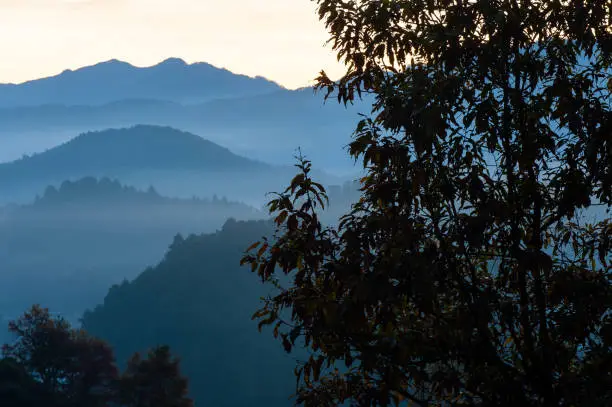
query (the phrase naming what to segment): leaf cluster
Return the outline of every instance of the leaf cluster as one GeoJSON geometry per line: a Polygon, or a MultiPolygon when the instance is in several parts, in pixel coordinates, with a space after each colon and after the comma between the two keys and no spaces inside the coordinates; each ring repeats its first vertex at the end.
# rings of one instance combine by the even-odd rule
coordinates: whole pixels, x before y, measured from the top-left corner
{"type": "Polygon", "coordinates": [[[325,22],[340,60],[347,64],[347,73],[335,83],[322,72],[317,87],[347,104],[364,93],[375,94],[375,108],[358,123],[348,152],[365,167],[360,199],[334,229],[322,227],[314,205],[325,193],[314,188],[303,161],[290,189],[271,202],[280,233],[275,242],[261,246],[243,258],[264,281],[279,281],[274,273],[290,277],[291,283],[268,300],[255,316],[263,324],[272,324],[288,352],[298,343],[311,350],[311,358],[298,368],[298,401],[311,406],[332,406],[347,402],[362,406],[396,404],[497,406],[608,405],[612,402],[612,263],[610,210],[612,203],[612,29],[612,6],[609,1],[435,0],[318,0],[319,17],[325,22]],[[306,197],[305,204],[297,208],[292,204],[297,196],[306,197]],[[282,319],[284,309],[292,314],[289,321],[282,319]]]}

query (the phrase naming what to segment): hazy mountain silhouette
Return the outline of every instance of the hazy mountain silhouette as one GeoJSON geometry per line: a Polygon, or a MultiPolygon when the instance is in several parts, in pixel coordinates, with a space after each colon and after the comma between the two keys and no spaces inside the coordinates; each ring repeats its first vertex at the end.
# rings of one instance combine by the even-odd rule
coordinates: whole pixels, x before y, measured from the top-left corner
{"type": "Polygon", "coordinates": [[[282,89],[280,85],[261,77],[252,78],[244,75],[237,75],[225,69],[218,68],[206,63],[187,64],[182,59],[170,58],[154,66],[141,68],[122,61],[112,60],[74,70],[67,70],[58,75],[17,84],[0,84],[0,107],[31,106],[50,104],[79,105],[97,105],[124,99],[155,99],[186,103],[200,102],[216,98],[245,96],[270,92],[282,89]]]}
{"type": "Polygon", "coordinates": [[[169,170],[183,169],[196,170],[224,171],[233,170],[248,171],[265,169],[268,165],[235,155],[227,149],[193,134],[167,127],[139,125],[129,128],[84,133],[65,143],[40,154],[18,160],[8,164],[0,164],[0,179],[8,173],[8,177],[48,174],[55,174],[63,178],[84,173],[91,175],[102,172],[113,173],[134,170],[160,169],[169,170]]]}
{"type": "Polygon", "coordinates": [[[190,392],[197,405],[221,407],[244,406],[288,407],[294,404],[288,399],[295,389],[295,379],[292,374],[296,358],[305,358],[304,352],[297,351],[288,356],[268,328],[262,334],[257,331],[257,321],[250,320],[253,312],[262,305],[259,298],[271,293],[247,267],[239,267],[239,260],[246,246],[265,235],[271,236],[273,229],[271,222],[258,221],[240,222],[230,219],[217,233],[175,238],[160,264],[143,271],[135,280],[111,287],[102,304],[83,316],[83,326],[92,334],[109,341],[116,353],[118,362],[122,365],[130,354],[161,343],[169,344],[181,359],[183,371],[190,379],[190,392]]]}
{"type": "Polygon", "coordinates": [[[294,150],[300,146],[317,167],[329,171],[334,171],[339,167],[344,172],[353,165],[343,149],[349,139],[360,113],[368,113],[370,109],[368,102],[357,103],[353,106],[344,107],[332,99],[324,105],[323,94],[314,94],[313,89],[308,88],[294,91],[282,90],[263,95],[211,101],[201,104],[188,106],[166,101],[142,100],[122,100],[100,106],[43,106],[0,109],[0,160],[15,159],[26,153],[30,153],[49,148],[67,140],[77,133],[86,131],[145,124],[169,126],[204,135],[208,139],[229,148],[234,152],[275,164],[291,163],[294,150]],[[326,148],[319,148],[323,142],[326,148]]]}
{"type": "Polygon", "coordinates": [[[48,186],[32,204],[0,207],[0,260],[3,282],[0,286],[0,310],[13,315],[33,303],[43,303],[62,313],[74,315],[102,300],[105,290],[112,284],[134,276],[143,268],[157,261],[175,234],[210,233],[221,227],[227,218],[248,219],[260,219],[268,216],[243,203],[231,201],[223,197],[179,199],[162,196],[152,186],[144,191],[107,178],[86,177],[73,182],[66,181],[57,186],[48,186]]]}
{"type": "MultiPolygon", "coordinates": [[[[230,199],[244,201],[258,206],[266,200],[265,193],[278,190],[286,184],[294,172],[294,168],[273,166],[235,154],[229,150],[194,134],[167,127],[144,125],[138,125],[130,128],[114,129],[85,133],[65,143],[38,154],[0,165],[0,203],[31,201],[36,193],[49,184],[56,185],[65,180],[72,180],[88,176],[117,178],[135,187],[146,188],[151,185],[163,194],[174,197],[210,197],[214,194],[225,195],[230,199]]],[[[328,178],[321,181],[328,183],[337,183],[336,179],[328,178]]]]}

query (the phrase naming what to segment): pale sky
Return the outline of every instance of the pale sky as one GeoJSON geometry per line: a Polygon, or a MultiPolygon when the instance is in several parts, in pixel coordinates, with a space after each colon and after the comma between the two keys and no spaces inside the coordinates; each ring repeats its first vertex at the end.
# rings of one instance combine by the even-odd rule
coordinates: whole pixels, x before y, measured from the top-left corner
{"type": "Polygon", "coordinates": [[[290,88],[309,85],[322,68],[332,77],[340,76],[342,69],[330,47],[323,47],[329,35],[316,15],[315,4],[312,0],[0,0],[0,83],[17,83],[112,59],[127,61],[137,66],[153,65],[169,57],[179,57],[190,63],[202,61],[242,74],[264,76],[290,88]]]}

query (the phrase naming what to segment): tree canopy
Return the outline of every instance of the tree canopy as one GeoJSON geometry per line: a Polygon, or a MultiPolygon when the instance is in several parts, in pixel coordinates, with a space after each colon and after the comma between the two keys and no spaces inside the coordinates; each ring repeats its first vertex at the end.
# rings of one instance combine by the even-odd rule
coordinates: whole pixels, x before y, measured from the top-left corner
{"type": "Polygon", "coordinates": [[[304,341],[312,356],[295,369],[299,386],[296,400],[308,406],[333,406],[347,402],[362,406],[408,403],[421,406],[547,406],[610,405],[612,401],[612,272],[610,207],[612,203],[612,73],[612,6],[609,0],[381,0],[317,0],[319,16],[326,25],[339,58],[347,64],[347,73],[337,82],[320,73],[317,88],[347,104],[366,92],[375,96],[374,110],[358,123],[348,152],[363,163],[366,174],[361,180],[361,198],[335,228],[322,227],[318,214],[326,199],[325,190],[310,177],[310,163],[302,158],[290,186],[268,205],[278,225],[277,238],[254,243],[243,259],[264,280],[280,288],[254,316],[262,325],[271,324],[288,351],[304,341]],[[289,276],[289,284],[278,283],[281,275],[289,276]]]}
{"type": "Polygon", "coordinates": [[[117,376],[112,350],[103,342],[89,336],[84,331],[72,329],[69,323],[60,317],[52,317],[47,309],[35,305],[20,318],[9,323],[9,330],[18,337],[13,344],[3,345],[3,357],[11,359],[23,367],[28,374],[38,384],[39,390],[63,405],[79,405],[102,406],[112,398],[112,393],[108,390],[117,376]]]}
{"type": "Polygon", "coordinates": [[[112,349],[107,343],[90,335],[85,330],[72,328],[69,323],[59,316],[53,317],[47,309],[35,304],[18,319],[9,323],[9,329],[15,336],[14,343],[4,345],[2,349],[3,357],[0,361],[0,405],[15,407],[31,407],[43,405],[51,407],[103,407],[111,405],[129,406],[157,406],[189,407],[193,404],[187,396],[188,382],[180,373],[179,361],[171,356],[169,347],[161,346],[151,350],[145,360],[135,353],[125,371],[119,376],[112,349]]]}
{"type": "Polygon", "coordinates": [[[142,359],[139,353],[134,354],[128,362],[128,366],[121,379],[119,389],[119,400],[122,406],[129,407],[193,407],[193,401],[187,397],[188,385],[188,380],[180,375],[179,361],[171,356],[169,346],[159,346],[149,352],[147,359],[142,359]]]}

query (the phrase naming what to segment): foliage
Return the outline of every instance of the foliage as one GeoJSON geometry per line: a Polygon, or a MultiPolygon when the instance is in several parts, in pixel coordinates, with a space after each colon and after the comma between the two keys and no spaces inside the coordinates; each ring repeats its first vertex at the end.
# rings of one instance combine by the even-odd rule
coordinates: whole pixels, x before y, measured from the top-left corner
{"type": "Polygon", "coordinates": [[[322,227],[317,212],[324,202],[325,191],[310,178],[310,163],[303,159],[290,186],[268,205],[280,230],[275,241],[256,242],[243,260],[263,279],[281,288],[254,316],[263,325],[271,324],[288,352],[302,339],[312,354],[296,371],[299,384],[297,401],[309,406],[333,406],[347,401],[360,406],[407,402],[418,405],[531,406],[586,405],[603,406],[612,404],[612,276],[610,207],[612,203],[611,4],[607,0],[565,1],[358,0],[354,1],[317,0],[319,15],[330,31],[333,46],[349,69],[337,83],[321,73],[317,86],[347,104],[365,92],[377,97],[372,114],[360,121],[348,149],[353,158],[362,160],[367,175],[362,179],[361,198],[335,229],[322,227]],[[290,277],[288,286],[278,285],[278,275],[290,277]]]}
{"type": "Polygon", "coordinates": [[[129,407],[192,407],[193,401],[187,397],[188,381],[180,375],[178,359],[172,359],[168,346],[162,346],[149,351],[147,359],[142,359],[138,353],[134,354],[128,363],[127,369],[122,375],[119,388],[119,401],[122,406],[129,407]]]}
{"type": "Polygon", "coordinates": [[[144,407],[150,405],[157,407],[169,406],[176,407],[193,405],[186,396],[189,381],[180,375],[179,361],[172,357],[169,346],[161,346],[151,351],[147,359],[141,360],[139,354],[134,354],[125,372],[120,376],[116,367],[113,352],[107,343],[91,336],[82,329],[74,329],[60,317],[52,317],[48,309],[35,305],[17,320],[9,322],[9,330],[17,336],[13,344],[3,346],[3,357],[0,361],[0,405],[15,407],[45,406],[52,407],[90,407],[115,405],[144,407]]]}
{"type": "Polygon", "coordinates": [[[35,305],[16,321],[9,322],[9,330],[18,337],[14,344],[3,346],[3,357],[10,358],[23,367],[30,377],[39,383],[41,389],[47,394],[51,394],[64,405],[87,405],[92,407],[105,405],[112,397],[111,387],[117,376],[113,353],[107,344],[88,335],[83,331],[72,329],[69,323],[59,317],[52,317],[47,309],[35,305]]]}
{"type": "Polygon", "coordinates": [[[2,407],[36,407],[41,405],[41,395],[36,382],[29,376],[22,365],[9,358],[0,360],[0,399],[2,407]]]}

